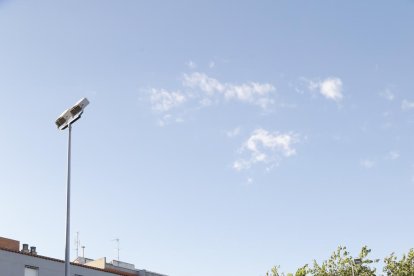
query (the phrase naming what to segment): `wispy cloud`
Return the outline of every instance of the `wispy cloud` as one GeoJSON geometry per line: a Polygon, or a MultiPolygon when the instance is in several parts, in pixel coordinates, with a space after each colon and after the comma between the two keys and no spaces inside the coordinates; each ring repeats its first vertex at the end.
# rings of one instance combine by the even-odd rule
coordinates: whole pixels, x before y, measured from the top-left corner
{"type": "Polygon", "coordinates": [[[164,114],[159,118],[157,122],[158,126],[163,127],[171,123],[180,123],[184,122],[184,119],[178,115],[173,116],[172,114],[167,113],[165,114],[164,114]]]}
{"type": "Polygon", "coordinates": [[[229,130],[226,132],[227,137],[232,138],[238,136],[240,133],[241,129],[240,127],[236,127],[236,128],[229,130]]]}
{"type": "Polygon", "coordinates": [[[183,82],[183,86],[195,89],[198,89],[205,93],[206,97],[221,96],[226,100],[234,100],[254,104],[259,106],[262,108],[266,108],[274,102],[270,95],[270,93],[276,90],[274,86],[268,83],[261,83],[253,82],[238,84],[224,83],[203,73],[196,72],[189,74],[184,74],[183,82]]]}
{"type": "MultiPolygon", "coordinates": [[[[187,113],[185,108],[183,108],[184,104],[190,110],[196,110],[202,107],[206,107],[224,102],[230,101],[248,104],[257,106],[264,110],[268,110],[275,102],[275,88],[271,83],[248,82],[237,84],[222,82],[215,78],[211,77],[204,73],[198,72],[191,72],[193,73],[183,74],[179,87],[173,91],[161,88],[149,88],[149,99],[152,110],[162,114],[162,116],[169,115],[173,117],[175,113],[187,113]]],[[[169,123],[176,120],[169,119],[169,123]]]]}
{"type": "Polygon", "coordinates": [[[193,88],[197,88],[204,92],[206,92],[209,96],[213,95],[218,91],[224,91],[225,87],[217,80],[213,78],[208,77],[206,74],[197,72],[195,72],[188,75],[189,74],[184,74],[183,83],[182,81],[183,86],[193,88]]]}
{"type": "Polygon", "coordinates": [[[373,160],[369,159],[364,159],[360,161],[360,166],[364,168],[369,169],[373,168],[375,166],[375,162],[373,160]]]}
{"type": "Polygon", "coordinates": [[[321,94],[326,98],[333,101],[340,102],[343,98],[344,97],[342,91],[343,84],[341,79],[336,77],[332,77],[326,79],[322,81],[309,81],[308,86],[309,90],[319,90],[320,94],[321,94]]]}
{"type": "Polygon", "coordinates": [[[193,69],[197,68],[197,67],[196,63],[191,60],[186,63],[186,64],[189,69],[193,69]]]}
{"type": "Polygon", "coordinates": [[[268,165],[269,168],[277,165],[283,157],[290,157],[296,154],[296,149],[292,146],[299,142],[298,135],[294,133],[284,133],[274,132],[272,133],[264,129],[260,128],[253,131],[249,138],[244,142],[239,151],[239,155],[245,155],[245,157],[240,158],[233,163],[233,168],[238,171],[248,169],[255,164],[262,163],[268,165]]]}
{"type": "Polygon", "coordinates": [[[380,93],[380,96],[386,99],[386,100],[393,101],[395,98],[395,94],[391,91],[392,90],[388,88],[384,90],[380,93]]]}
{"type": "Polygon", "coordinates": [[[413,109],[414,109],[414,101],[411,101],[404,99],[402,102],[401,106],[402,110],[407,111],[413,109]]]}
{"type": "Polygon", "coordinates": [[[185,102],[186,100],[186,96],[182,93],[178,91],[173,91],[171,92],[164,89],[156,89],[152,88],[150,94],[150,100],[152,105],[152,109],[156,111],[162,112],[166,112],[173,108],[178,106],[185,102]]]}
{"type": "Polygon", "coordinates": [[[394,160],[398,159],[400,157],[400,153],[398,151],[392,150],[394,151],[390,151],[388,154],[388,158],[386,159],[394,160]]]}
{"type": "Polygon", "coordinates": [[[383,155],[375,157],[365,158],[360,160],[359,163],[360,166],[366,169],[370,169],[376,167],[384,166],[385,162],[393,162],[400,158],[400,152],[396,150],[391,150],[388,152],[383,154],[383,155]]]}

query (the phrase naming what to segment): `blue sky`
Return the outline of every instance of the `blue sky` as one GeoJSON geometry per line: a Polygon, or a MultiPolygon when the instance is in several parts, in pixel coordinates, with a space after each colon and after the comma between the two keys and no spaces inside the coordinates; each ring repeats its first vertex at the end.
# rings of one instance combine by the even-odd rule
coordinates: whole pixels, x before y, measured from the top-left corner
{"type": "Polygon", "coordinates": [[[7,1],[0,1],[0,95],[1,107],[0,166],[2,224],[0,235],[36,245],[40,254],[64,259],[65,236],[66,132],[57,131],[53,123],[60,113],[84,96],[91,102],[82,118],[73,128],[72,241],[78,230],[87,258],[116,257],[114,238],[120,238],[121,260],[134,263],[139,267],[175,276],[208,275],[262,275],[274,265],[280,264],[283,271],[292,271],[306,263],[327,258],[338,245],[346,245],[355,256],[364,244],[373,249],[373,257],[382,258],[392,252],[403,254],[414,244],[412,215],[414,186],[413,132],[414,122],[414,85],[412,79],[414,65],[414,1],[408,1],[114,1],[105,0],[71,1],[7,1]]]}

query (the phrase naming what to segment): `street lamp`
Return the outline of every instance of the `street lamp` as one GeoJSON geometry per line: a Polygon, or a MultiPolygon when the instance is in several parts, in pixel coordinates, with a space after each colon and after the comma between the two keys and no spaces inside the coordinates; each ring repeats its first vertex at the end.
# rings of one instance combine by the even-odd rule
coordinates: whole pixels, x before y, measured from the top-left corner
{"type": "Polygon", "coordinates": [[[353,263],[351,263],[352,273],[353,276],[354,276],[354,269],[353,264],[358,265],[362,263],[362,259],[358,258],[354,259],[353,258],[353,263]]]}
{"type": "Polygon", "coordinates": [[[67,205],[66,212],[66,235],[65,258],[65,276],[70,276],[70,221],[70,189],[71,167],[71,136],[72,124],[80,118],[83,112],[85,107],[90,103],[86,98],[83,98],[73,106],[62,113],[55,122],[58,129],[63,130],[68,128],[68,148],[67,179],[67,195],[66,201],[67,205]]]}

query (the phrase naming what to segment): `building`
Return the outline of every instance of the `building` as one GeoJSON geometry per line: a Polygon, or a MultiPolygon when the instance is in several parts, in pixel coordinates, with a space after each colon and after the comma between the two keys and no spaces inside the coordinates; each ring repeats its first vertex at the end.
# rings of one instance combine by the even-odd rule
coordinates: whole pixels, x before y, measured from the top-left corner
{"type": "MultiPolygon", "coordinates": [[[[64,275],[65,265],[63,260],[53,258],[40,255],[37,252],[36,247],[31,247],[27,244],[23,244],[20,249],[20,241],[0,237],[0,276],[57,276],[64,275]]],[[[135,268],[135,265],[114,260],[110,263],[106,263],[106,258],[101,258],[96,260],[80,257],[70,264],[70,274],[73,276],[167,276],[162,274],[135,268]]]]}

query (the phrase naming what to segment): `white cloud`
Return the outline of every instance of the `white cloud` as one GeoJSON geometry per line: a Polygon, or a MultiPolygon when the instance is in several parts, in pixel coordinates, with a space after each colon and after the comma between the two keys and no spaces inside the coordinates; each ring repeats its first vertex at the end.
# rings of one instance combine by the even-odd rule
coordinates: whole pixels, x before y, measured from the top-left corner
{"type": "Polygon", "coordinates": [[[322,81],[314,82],[316,81],[309,81],[308,87],[310,90],[314,90],[318,89],[321,94],[326,98],[334,101],[339,102],[343,99],[342,88],[342,81],[340,78],[332,77],[333,78],[328,78],[322,81]]]}
{"type": "Polygon", "coordinates": [[[165,114],[161,117],[159,118],[157,122],[158,126],[163,127],[167,125],[173,123],[171,122],[180,123],[184,122],[184,119],[178,116],[167,113],[168,114],[165,114]]]}
{"type": "Polygon", "coordinates": [[[233,129],[226,132],[226,135],[230,138],[232,138],[238,136],[240,134],[241,128],[239,127],[237,127],[233,129]]]}
{"type": "Polygon", "coordinates": [[[245,83],[237,85],[229,83],[222,83],[216,79],[210,77],[203,73],[195,72],[191,74],[184,74],[183,82],[183,86],[191,88],[195,88],[205,92],[207,97],[217,96],[223,96],[227,100],[236,100],[257,105],[263,108],[267,108],[273,101],[269,94],[275,90],[275,87],[268,83],[259,83],[255,82],[245,83]]]}
{"type": "Polygon", "coordinates": [[[250,164],[252,163],[245,160],[241,159],[240,160],[236,160],[233,164],[233,169],[237,170],[238,171],[239,171],[250,168],[252,164],[250,164]]]}
{"type": "Polygon", "coordinates": [[[193,88],[198,88],[205,92],[209,95],[212,95],[217,92],[221,92],[224,91],[225,87],[217,80],[213,78],[208,77],[207,75],[203,73],[196,72],[189,75],[185,74],[184,75],[183,82],[183,86],[193,88]]]}
{"type": "Polygon", "coordinates": [[[157,123],[158,123],[158,126],[163,127],[171,120],[171,116],[170,114],[166,114],[161,118],[159,119],[157,123]]]}
{"type": "Polygon", "coordinates": [[[291,147],[293,140],[294,142],[294,137],[290,134],[283,134],[273,133],[275,134],[270,133],[266,130],[262,129],[256,129],[253,133],[249,139],[245,143],[244,147],[249,150],[260,155],[262,155],[259,149],[260,145],[266,148],[274,150],[278,150],[286,156],[290,156],[295,154],[297,152],[291,147]]]}
{"type": "Polygon", "coordinates": [[[403,100],[401,106],[402,110],[407,111],[407,110],[414,109],[414,101],[403,100]]]}
{"type": "Polygon", "coordinates": [[[327,98],[335,101],[339,101],[343,99],[342,90],[342,81],[338,78],[331,78],[324,80],[320,85],[320,93],[323,95],[327,98]]]}
{"type": "MultiPolygon", "coordinates": [[[[235,84],[223,82],[211,77],[204,73],[198,72],[191,72],[193,73],[183,74],[181,81],[181,86],[174,91],[161,88],[149,88],[147,94],[152,110],[159,113],[159,125],[163,126],[169,123],[176,122],[182,122],[188,114],[190,112],[228,101],[241,102],[259,107],[265,111],[269,111],[271,106],[275,107],[275,96],[273,92],[276,90],[274,86],[268,83],[250,82],[235,84]],[[171,116],[167,118],[163,117],[165,115],[171,116]]],[[[196,65],[191,61],[187,63],[190,67],[196,65]]]]}
{"type": "Polygon", "coordinates": [[[390,151],[388,155],[388,158],[391,160],[395,160],[399,158],[400,157],[400,153],[397,151],[390,151]]]}
{"type": "Polygon", "coordinates": [[[198,102],[202,105],[201,106],[205,107],[210,106],[215,102],[211,101],[213,100],[209,98],[204,98],[202,99],[198,102]]]}
{"type": "Polygon", "coordinates": [[[187,65],[189,69],[195,69],[197,67],[196,63],[190,60],[191,61],[189,61],[185,64],[187,65]]]}
{"type": "Polygon", "coordinates": [[[320,82],[310,81],[309,80],[308,87],[310,90],[314,90],[319,89],[320,85],[320,82]]]}
{"type": "Polygon", "coordinates": [[[387,111],[383,112],[382,116],[383,114],[383,117],[388,118],[392,115],[392,112],[390,111],[387,111]]]}
{"type": "Polygon", "coordinates": [[[386,89],[380,93],[381,96],[386,99],[390,101],[393,101],[395,99],[395,95],[394,94],[391,90],[387,88],[388,89],[386,89]]]}
{"type": "Polygon", "coordinates": [[[277,132],[271,133],[264,129],[259,128],[259,129],[254,130],[250,137],[245,141],[240,150],[240,154],[247,153],[247,158],[241,158],[235,161],[233,165],[233,168],[238,171],[250,168],[253,165],[259,163],[269,164],[272,166],[277,165],[281,158],[286,157],[290,157],[296,154],[296,149],[292,146],[299,141],[296,134],[290,133],[279,133],[277,132]]]}
{"type": "Polygon", "coordinates": [[[375,162],[373,160],[367,159],[362,160],[360,161],[360,165],[364,168],[369,169],[373,168],[375,166],[375,162]]]}
{"type": "Polygon", "coordinates": [[[228,84],[226,85],[226,89],[224,92],[225,97],[229,99],[237,99],[241,101],[249,102],[253,102],[254,98],[257,96],[259,97],[267,95],[270,92],[275,90],[273,86],[269,84],[264,84],[256,83],[252,83],[239,85],[234,85],[228,84]]]}
{"type": "Polygon", "coordinates": [[[186,101],[186,97],[183,93],[176,91],[178,92],[171,92],[164,89],[151,89],[150,96],[150,100],[152,105],[152,109],[156,111],[165,112],[166,112],[175,107],[180,105],[186,101]]]}

